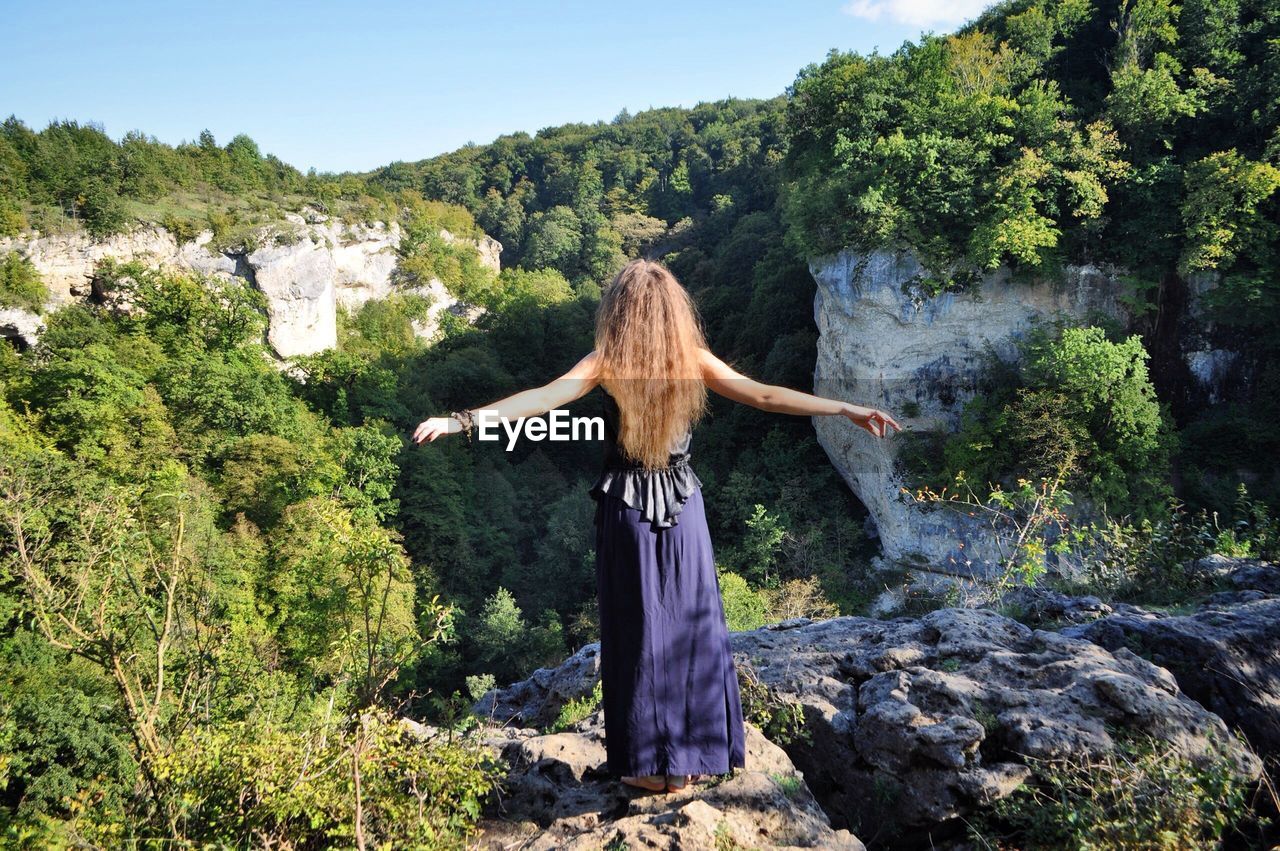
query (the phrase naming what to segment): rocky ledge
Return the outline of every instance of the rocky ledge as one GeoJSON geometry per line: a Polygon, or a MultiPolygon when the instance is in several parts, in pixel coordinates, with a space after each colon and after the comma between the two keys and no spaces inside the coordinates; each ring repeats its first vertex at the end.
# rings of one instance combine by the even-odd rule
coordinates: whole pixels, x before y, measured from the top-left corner
{"type": "Polygon", "coordinates": [[[1129,734],[1156,737],[1191,762],[1204,765],[1224,755],[1239,779],[1259,779],[1263,761],[1233,730],[1242,732],[1260,752],[1273,752],[1280,715],[1280,598],[1260,588],[1278,579],[1271,565],[1234,563],[1237,590],[1212,598],[1191,615],[1159,615],[1134,606],[1051,594],[1023,595],[1019,606],[1031,622],[1057,620],[1063,631],[1037,628],[985,608],[946,608],[919,617],[795,619],[731,636],[736,663],[781,699],[801,706],[806,734],[772,746],[751,726],[746,769],[714,786],[643,801],[605,775],[599,713],[562,734],[538,735],[567,702],[591,694],[599,675],[599,645],[587,645],[559,666],[485,695],[472,710],[496,727],[489,740],[513,768],[506,812],[536,847],[603,847],[621,836],[621,847],[704,847],[712,823],[748,844],[841,847],[845,829],[875,847],[919,848],[960,834],[963,818],[1035,780],[1039,760],[1114,753],[1129,734]],[[829,827],[808,804],[820,804],[829,827]]]}
{"type": "Polygon", "coordinates": [[[711,778],[675,793],[653,793],[627,786],[607,774],[602,712],[598,711],[565,731],[545,735],[528,728],[503,728],[492,731],[486,741],[512,768],[482,824],[481,849],[502,849],[598,851],[603,848],[678,848],[687,851],[717,851],[722,848],[813,848],[861,851],[865,846],[846,830],[835,830],[785,752],[765,738],[754,725],[746,725],[746,769],[711,778]]]}

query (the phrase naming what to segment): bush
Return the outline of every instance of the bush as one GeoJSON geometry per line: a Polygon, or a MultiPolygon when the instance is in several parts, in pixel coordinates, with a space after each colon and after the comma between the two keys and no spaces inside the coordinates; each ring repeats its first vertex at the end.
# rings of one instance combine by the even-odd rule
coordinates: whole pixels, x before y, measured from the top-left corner
{"type": "Polygon", "coordinates": [[[19,234],[29,226],[28,220],[20,207],[10,199],[0,197],[0,237],[15,236],[19,234]]]}
{"type": "Polygon", "coordinates": [[[735,666],[745,721],[755,724],[769,740],[781,746],[800,740],[812,743],[812,735],[805,723],[803,707],[800,703],[785,697],[772,687],[763,682],[752,664],[746,660],[735,659],[735,666]]]}
{"type": "Polygon", "coordinates": [[[172,214],[166,214],[161,223],[162,227],[173,235],[179,245],[194,241],[202,231],[201,225],[194,218],[172,214]]]}
{"type": "Polygon", "coordinates": [[[746,631],[756,629],[766,624],[766,601],[761,593],[751,588],[745,578],[734,572],[718,567],[718,581],[728,629],[732,631],[746,631]]]}
{"type": "Polygon", "coordinates": [[[446,733],[423,739],[385,711],[371,711],[350,723],[298,731],[281,730],[259,721],[193,729],[184,735],[170,755],[158,762],[153,771],[165,793],[161,805],[179,840],[204,845],[296,847],[378,847],[459,848],[474,830],[484,796],[503,775],[500,766],[479,741],[446,733]]]}
{"type": "Polygon", "coordinates": [[[1246,814],[1246,787],[1235,775],[1233,761],[1226,753],[1217,752],[1207,764],[1198,765],[1172,751],[1167,742],[1137,737],[1116,739],[1116,750],[1100,757],[1076,756],[1054,760],[1027,758],[1038,779],[995,803],[990,813],[978,816],[969,823],[970,838],[986,847],[1004,847],[1007,840],[1028,851],[1107,848],[1144,849],[1207,849],[1220,847],[1221,840],[1246,814]]]}
{"type": "Polygon", "coordinates": [[[580,698],[570,700],[562,707],[556,719],[550,726],[548,732],[553,733],[564,731],[593,714],[600,708],[603,700],[603,685],[602,680],[597,680],[591,693],[580,698]]]}
{"type": "MultiPolygon", "coordinates": [[[[944,441],[940,469],[912,471],[926,479],[950,483],[962,474],[977,487],[993,484],[1015,489],[1019,480],[1056,482],[1073,494],[1077,502],[1088,501],[1114,516],[1158,517],[1169,494],[1169,468],[1175,438],[1146,371],[1147,354],[1138,336],[1112,343],[1100,327],[1065,328],[1056,336],[1044,328],[1033,330],[1021,347],[1021,359],[1012,370],[1008,364],[993,365],[977,396],[962,410],[960,431],[944,441]]],[[[928,465],[926,453],[916,453],[928,465]]]]}
{"type": "Polygon", "coordinates": [[[48,291],[32,264],[15,251],[10,251],[0,263],[0,307],[17,307],[40,313],[50,296],[48,291]]]}

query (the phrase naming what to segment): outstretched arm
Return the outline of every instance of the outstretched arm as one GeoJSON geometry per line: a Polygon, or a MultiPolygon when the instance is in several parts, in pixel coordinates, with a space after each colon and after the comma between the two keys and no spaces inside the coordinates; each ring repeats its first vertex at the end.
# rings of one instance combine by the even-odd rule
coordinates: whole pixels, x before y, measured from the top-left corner
{"type": "MultiPolygon", "coordinates": [[[[545,385],[514,394],[477,409],[494,412],[496,416],[510,420],[539,415],[580,398],[593,389],[598,384],[598,354],[593,350],[565,374],[545,385]]],[[[431,418],[420,423],[414,433],[414,442],[420,444],[424,441],[434,441],[439,435],[458,433],[463,429],[457,419],[450,416],[431,418]]]]}
{"type": "Polygon", "coordinates": [[[700,349],[700,365],[704,382],[710,389],[734,401],[771,412],[804,415],[843,415],[878,438],[885,436],[890,427],[901,430],[901,426],[885,412],[774,385],[761,383],[739,373],[708,350],[700,349]]]}

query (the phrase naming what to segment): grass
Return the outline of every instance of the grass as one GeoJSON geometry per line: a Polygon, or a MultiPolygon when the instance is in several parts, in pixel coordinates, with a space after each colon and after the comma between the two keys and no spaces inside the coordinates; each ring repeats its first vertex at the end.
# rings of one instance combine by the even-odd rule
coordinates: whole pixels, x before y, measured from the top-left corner
{"type": "Polygon", "coordinates": [[[556,719],[547,729],[546,733],[557,733],[569,729],[598,710],[602,701],[602,680],[597,680],[593,691],[584,697],[568,701],[561,709],[556,719]]]}
{"type": "Polygon", "coordinates": [[[1226,835],[1248,819],[1247,786],[1234,776],[1229,755],[1219,750],[1207,764],[1198,765],[1178,755],[1168,743],[1133,734],[1116,737],[1116,750],[1100,756],[1075,755],[1060,759],[1026,758],[1036,778],[968,822],[969,840],[984,848],[1018,847],[1026,851],[1093,848],[1158,849],[1217,849],[1226,835]]]}

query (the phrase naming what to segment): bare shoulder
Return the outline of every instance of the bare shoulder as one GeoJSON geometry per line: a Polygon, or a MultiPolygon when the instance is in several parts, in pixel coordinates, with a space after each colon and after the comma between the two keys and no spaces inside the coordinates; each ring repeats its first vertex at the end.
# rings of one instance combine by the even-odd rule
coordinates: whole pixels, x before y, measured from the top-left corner
{"type": "Polygon", "coordinates": [[[699,347],[698,355],[700,367],[704,378],[727,378],[740,377],[738,373],[730,366],[705,347],[699,347]]]}
{"type": "Polygon", "coordinates": [[[578,379],[594,379],[598,377],[601,360],[598,350],[594,349],[579,360],[564,377],[578,379]]]}

